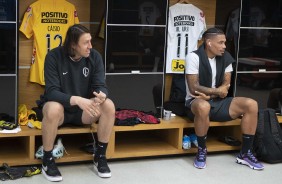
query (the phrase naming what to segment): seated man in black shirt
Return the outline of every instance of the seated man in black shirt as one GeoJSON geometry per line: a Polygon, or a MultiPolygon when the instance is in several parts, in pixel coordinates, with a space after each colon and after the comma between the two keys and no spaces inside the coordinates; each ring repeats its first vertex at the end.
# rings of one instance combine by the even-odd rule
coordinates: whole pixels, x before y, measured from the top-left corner
{"type": "Polygon", "coordinates": [[[46,101],[43,107],[42,134],[44,152],[42,168],[42,172],[47,179],[51,181],[62,181],[62,176],[56,165],[52,155],[52,151],[57,133],[58,127],[65,124],[77,124],[75,125],[91,124],[99,121],[97,135],[98,133],[98,147],[94,157],[94,164],[97,168],[99,177],[111,177],[111,172],[107,164],[106,155],[107,146],[115,119],[115,107],[112,101],[108,97],[108,91],[105,82],[105,76],[103,62],[101,56],[96,50],[92,49],[90,31],[82,25],[77,24],[68,29],[65,41],[64,46],[55,48],[48,53],[45,59],[44,71],[46,84],[44,98],[46,101]]]}

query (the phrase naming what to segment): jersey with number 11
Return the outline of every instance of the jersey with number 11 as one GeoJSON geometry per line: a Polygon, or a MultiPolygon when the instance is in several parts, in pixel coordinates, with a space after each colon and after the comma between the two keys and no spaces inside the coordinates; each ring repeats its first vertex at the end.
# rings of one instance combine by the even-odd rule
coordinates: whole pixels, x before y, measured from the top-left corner
{"type": "Polygon", "coordinates": [[[33,45],[32,58],[30,72],[30,81],[41,84],[41,85],[45,85],[44,76],[44,63],[45,57],[48,51],[54,48],[62,45],[64,41],[66,33],[69,27],[75,24],[79,23],[75,6],[65,0],[38,0],[30,5],[26,11],[21,25],[20,30],[27,38],[31,38],[33,35],[33,45]]]}
{"type": "Polygon", "coordinates": [[[186,56],[191,52],[197,49],[198,41],[201,37],[206,28],[205,17],[203,11],[191,4],[185,4],[177,3],[169,8],[168,31],[167,50],[166,73],[184,73],[185,60],[186,56]]]}

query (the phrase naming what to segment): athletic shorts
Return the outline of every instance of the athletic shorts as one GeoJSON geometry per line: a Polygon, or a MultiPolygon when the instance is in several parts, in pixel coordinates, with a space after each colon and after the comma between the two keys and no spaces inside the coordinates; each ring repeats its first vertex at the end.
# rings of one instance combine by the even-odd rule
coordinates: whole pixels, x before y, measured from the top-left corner
{"type": "Polygon", "coordinates": [[[64,111],[64,120],[63,125],[67,124],[78,125],[83,125],[82,120],[82,111],[79,107],[75,108],[73,106],[71,109],[65,108],[64,111]]]}
{"type": "MultiPolygon", "coordinates": [[[[227,97],[223,99],[222,98],[218,98],[212,99],[208,101],[211,107],[210,114],[209,112],[210,121],[218,121],[220,122],[229,121],[233,119],[230,117],[229,110],[231,102],[233,98],[234,97],[227,97]]],[[[194,119],[194,115],[191,110],[191,106],[194,101],[194,97],[193,99],[190,99],[185,102],[185,106],[187,107],[187,115],[189,119],[193,121],[194,119]]]]}

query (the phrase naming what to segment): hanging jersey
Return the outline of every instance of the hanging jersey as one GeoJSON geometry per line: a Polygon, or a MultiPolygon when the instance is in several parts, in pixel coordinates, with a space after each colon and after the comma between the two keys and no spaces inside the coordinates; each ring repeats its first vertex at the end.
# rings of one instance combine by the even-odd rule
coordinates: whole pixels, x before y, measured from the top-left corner
{"type": "Polygon", "coordinates": [[[64,41],[67,30],[72,25],[79,23],[75,6],[65,0],[38,0],[30,5],[26,11],[21,25],[20,30],[29,40],[33,35],[33,49],[31,65],[30,72],[30,81],[41,84],[41,85],[45,85],[44,76],[44,62],[47,52],[54,48],[62,45],[64,41]]]}
{"type": "Polygon", "coordinates": [[[239,32],[239,24],[240,12],[240,8],[236,8],[238,9],[233,10],[230,15],[228,19],[227,25],[226,28],[226,38],[232,40],[237,40],[239,32]]]}
{"type": "Polygon", "coordinates": [[[240,12],[240,8],[236,8],[238,9],[233,10],[230,15],[228,19],[227,25],[226,28],[226,32],[225,34],[227,39],[229,40],[233,40],[235,50],[234,53],[237,53],[238,42],[239,30],[239,26],[240,12]]]}
{"type": "MultiPolygon", "coordinates": [[[[141,20],[141,24],[148,25],[155,25],[157,20],[160,16],[160,12],[158,8],[155,3],[151,2],[146,2],[146,1],[141,4],[140,3],[139,10],[139,19],[141,20]]],[[[143,27],[145,26],[141,27],[140,34],[142,36],[153,36],[154,28],[152,27],[143,27]]]]}
{"type": "Polygon", "coordinates": [[[105,37],[105,17],[103,17],[101,22],[100,25],[99,29],[100,28],[98,35],[98,37],[104,39],[105,37]]]}
{"type": "MultiPolygon", "coordinates": [[[[16,17],[15,13],[16,9],[15,7],[16,3],[15,1],[7,0],[0,0],[0,21],[16,21],[16,17]]],[[[1,27],[3,26],[2,24],[1,27]]]]}
{"type": "Polygon", "coordinates": [[[250,10],[250,27],[260,27],[262,22],[265,18],[265,15],[263,11],[258,7],[251,7],[250,10]]]}
{"type": "Polygon", "coordinates": [[[168,33],[167,44],[166,73],[183,73],[185,66],[185,59],[187,54],[197,49],[198,40],[200,40],[204,31],[206,30],[206,26],[204,13],[200,9],[195,6],[191,4],[183,4],[177,3],[169,8],[168,33]]]}

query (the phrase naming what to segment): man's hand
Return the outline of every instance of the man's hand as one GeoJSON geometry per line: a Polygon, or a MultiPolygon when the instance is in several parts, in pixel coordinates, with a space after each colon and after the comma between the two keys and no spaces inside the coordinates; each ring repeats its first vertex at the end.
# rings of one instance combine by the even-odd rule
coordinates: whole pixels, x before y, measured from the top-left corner
{"type": "Polygon", "coordinates": [[[99,104],[94,101],[94,99],[90,99],[84,98],[77,96],[72,96],[71,99],[71,104],[76,105],[78,105],[80,109],[81,109],[92,117],[99,116],[100,114],[100,108],[99,104]]]}
{"type": "Polygon", "coordinates": [[[219,92],[218,96],[221,98],[225,98],[227,96],[229,88],[230,88],[230,84],[225,84],[227,85],[223,85],[219,87],[218,88],[219,92]]]}
{"type": "Polygon", "coordinates": [[[192,95],[191,93],[191,96],[197,99],[210,100],[211,97],[210,96],[200,92],[196,91],[195,92],[196,95],[192,95]]]}
{"type": "Polygon", "coordinates": [[[105,101],[107,97],[106,98],[106,94],[101,91],[98,93],[94,91],[93,93],[95,97],[94,99],[95,103],[100,104],[101,104],[105,101]]]}

